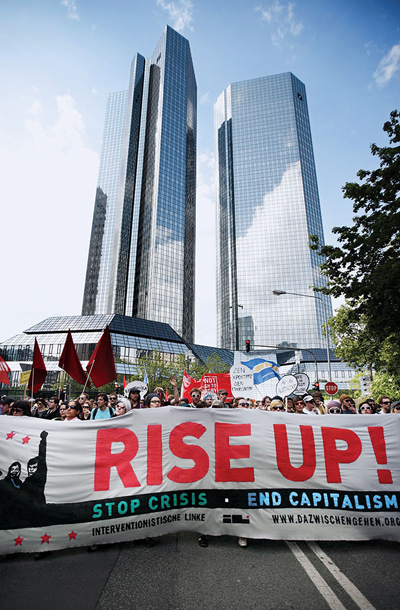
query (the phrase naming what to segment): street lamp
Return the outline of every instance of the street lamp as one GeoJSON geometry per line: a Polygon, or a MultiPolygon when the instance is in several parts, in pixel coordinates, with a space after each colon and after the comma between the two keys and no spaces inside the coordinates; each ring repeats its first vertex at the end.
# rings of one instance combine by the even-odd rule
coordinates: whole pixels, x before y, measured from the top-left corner
{"type": "Polygon", "coordinates": [[[330,351],[329,348],[329,333],[328,328],[326,306],[324,300],[320,297],[316,295],[308,295],[279,290],[273,290],[272,292],[275,296],[279,296],[287,294],[304,297],[313,298],[318,300],[322,302],[323,307],[325,327],[326,345],[328,372],[329,381],[332,381],[331,374],[330,351]]]}

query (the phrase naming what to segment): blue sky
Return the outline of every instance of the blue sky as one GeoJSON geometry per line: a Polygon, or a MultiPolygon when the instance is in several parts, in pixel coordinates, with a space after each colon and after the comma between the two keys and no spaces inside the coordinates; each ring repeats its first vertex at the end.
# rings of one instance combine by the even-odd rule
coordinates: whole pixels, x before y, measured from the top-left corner
{"type": "MultiPolygon", "coordinates": [[[[2,93],[0,97],[0,165],[2,196],[3,291],[0,342],[49,316],[80,314],[107,93],[128,88],[130,63],[136,51],[150,57],[166,23],[181,32],[190,41],[198,88],[198,133],[196,343],[215,345],[215,216],[213,106],[219,94],[229,83],[289,71],[293,72],[306,85],[326,242],[333,243],[331,227],[351,222],[352,203],[342,199],[341,186],[355,179],[358,169],[377,166],[369,151],[370,143],[387,144],[382,128],[391,110],[400,106],[400,2],[393,0],[299,0],[293,3],[280,0],[112,0],[2,0],[0,7],[0,75],[2,93]]],[[[257,247],[268,247],[268,235],[261,235],[257,247]]]]}

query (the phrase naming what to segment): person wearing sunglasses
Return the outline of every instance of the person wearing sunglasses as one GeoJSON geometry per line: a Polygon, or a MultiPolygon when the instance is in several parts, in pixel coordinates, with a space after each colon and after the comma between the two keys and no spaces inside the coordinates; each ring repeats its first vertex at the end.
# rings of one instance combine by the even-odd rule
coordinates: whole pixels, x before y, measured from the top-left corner
{"type": "Polygon", "coordinates": [[[188,405],[193,408],[197,408],[199,404],[201,401],[201,390],[198,388],[193,388],[190,393],[192,403],[188,405]]]}
{"type": "Polygon", "coordinates": [[[279,413],[285,412],[285,408],[283,402],[279,400],[276,399],[271,401],[270,406],[269,408],[270,412],[274,412],[279,413]]]}
{"type": "Polygon", "coordinates": [[[374,411],[371,405],[367,402],[364,402],[359,405],[358,410],[359,414],[374,414],[374,411]]]}
{"type": "Polygon", "coordinates": [[[391,413],[398,414],[400,414],[400,401],[396,401],[392,403],[391,413]]]}
{"type": "Polygon", "coordinates": [[[390,397],[386,396],[380,396],[379,399],[380,414],[389,414],[391,410],[391,401],[390,397]]]}
{"type": "Polygon", "coordinates": [[[333,401],[335,400],[328,402],[326,406],[328,414],[341,414],[342,412],[341,406],[339,401],[333,401]]]}
{"type": "Polygon", "coordinates": [[[293,399],[293,403],[294,413],[297,414],[304,414],[303,411],[305,404],[303,398],[302,398],[298,396],[299,397],[297,397],[293,399]]]}
{"type": "Polygon", "coordinates": [[[304,400],[304,404],[303,413],[307,415],[318,415],[320,414],[317,408],[316,402],[315,402],[314,398],[310,395],[305,395],[303,399],[304,400]]]}
{"type": "Polygon", "coordinates": [[[77,417],[81,414],[82,410],[82,406],[78,400],[71,400],[68,404],[68,406],[66,410],[66,417],[64,421],[69,422],[76,422],[81,421],[79,417],[77,417]]]}
{"type": "Polygon", "coordinates": [[[348,395],[344,394],[339,397],[343,415],[344,414],[357,414],[357,411],[356,406],[354,400],[348,395]]]}

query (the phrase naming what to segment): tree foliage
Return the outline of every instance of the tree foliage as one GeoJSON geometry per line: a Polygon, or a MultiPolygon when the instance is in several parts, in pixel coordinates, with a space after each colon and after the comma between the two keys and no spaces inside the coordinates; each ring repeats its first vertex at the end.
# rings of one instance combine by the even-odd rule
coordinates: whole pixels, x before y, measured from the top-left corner
{"type": "Polygon", "coordinates": [[[360,182],[347,183],[343,188],[344,197],[353,201],[353,225],[333,228],[333,233],[337,235],[338,246],[320,246],[317,236],[311,237],[311,247],[326,259],[321,265],[321,272],[328,277],[328,285],[322,291],[335,297],[344,296],[347,304],[338,312],[337,321],[330,320],[339,356],[350,363],[362,366],[373,364],[378,370],[399,371],[400,367],[400,200],[400,112],[395,110],[391,112],[390,119],[382,127],[388,136],[391,146],[379,147],[375,144],[371,144],[371,154],[379,159],[379,167],[373,171],[361,170],[357,173],[360,182]],[[388,352],[390,357],[381,357],[381,350],[388,352]]]}

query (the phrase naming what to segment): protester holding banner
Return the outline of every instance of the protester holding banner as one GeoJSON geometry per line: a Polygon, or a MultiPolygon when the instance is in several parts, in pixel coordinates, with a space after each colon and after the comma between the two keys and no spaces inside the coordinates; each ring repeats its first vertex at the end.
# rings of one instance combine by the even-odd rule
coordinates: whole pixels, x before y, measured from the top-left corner
{"type": "Polygon", "coordinates": [[[192,402],[188,405],[193,408],[197,408],[198,405],[201,401],[201,390],[196,387],[191,390],[190,395],[192,402]]]}
{"type": "Polygon", "coordinates": [[[328,414],[341,414],[342,412],[340,402],[334,400],[327,403],[326,407],[328,411],[328,414]]]}
{"type": "Polygon", "coordinates": [[[11,415],[14,416],[26,416],[31,417],[32,415],[29,401],[19,400],[15,402],[14,402],[11,409],[11,415]]]}
{"type": "Polygon", "coordinates": [[[91,412],[91,420],[100,420],[107,419],[111,418],[114,413],[114,410],[108,406],[108,396],[104,393],[100,393],[97,397],[97,405],[91,412]]]}
{"type": "Polygon", "coordinates": [[[145,403],[147,408],[158,408],[162,406],[161,404],[161,400],[158,394],[155,393],[151,393],[147,395],[145,399],[145,403]]]}
{"type": "Polygon", "coordinates": [[[73,400],[68,403],[68,406],[66,410],[66,417],[64,421],[69,422],[77,422],[81,421],[78,416],[80,415],[82,411],[82,407],[79,402],[78,400],[73,400]]]}

